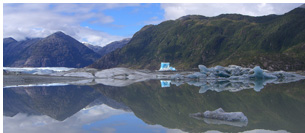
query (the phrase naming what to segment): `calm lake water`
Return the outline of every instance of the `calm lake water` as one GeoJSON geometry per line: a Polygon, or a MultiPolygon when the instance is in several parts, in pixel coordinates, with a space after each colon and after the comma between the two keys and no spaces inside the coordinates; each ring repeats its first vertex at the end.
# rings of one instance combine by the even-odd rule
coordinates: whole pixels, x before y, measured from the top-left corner
{"type": "Polygon", "coordinates": [[[5,133],[31,132],[44,133],[65,132],[63,133],[76,132],[148,132],[249,132],[270,132],[274,131],[279,132],[289,132],[298,133],[305,132],[305,80],[291,83],[281,84],[269,84],[259,91],[250,88],[233,92],[228,90],[220,91],[209,89],[202,92],[202,88],[187,84],[183,84],[178,86],[165,82],[161,85],[160,81],[154,80],[150,81],[135,83],[125,87],[116,87],[103,85],[79,86],[74,85],[60,86],[25,87],[3,88],[4,123],[3,127],[5,133]],[[190,114],[218,109],[221,108],[227,112],[243,112],[248,119],[247,123],[230,122],[204,119],[197,119],[189,116],[190,114]]]}

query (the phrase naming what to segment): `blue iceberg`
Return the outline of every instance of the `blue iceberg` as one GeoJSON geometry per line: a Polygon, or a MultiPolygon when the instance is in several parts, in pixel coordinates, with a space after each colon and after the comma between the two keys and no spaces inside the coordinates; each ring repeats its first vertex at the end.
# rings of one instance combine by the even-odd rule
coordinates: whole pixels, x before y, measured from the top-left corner
{"type": "Polygon", "coordinates": [[[169,62],[161,62],[161,65],[159,71],[175,71],[177,70],[173,67],[171,67],[169,62]]]}

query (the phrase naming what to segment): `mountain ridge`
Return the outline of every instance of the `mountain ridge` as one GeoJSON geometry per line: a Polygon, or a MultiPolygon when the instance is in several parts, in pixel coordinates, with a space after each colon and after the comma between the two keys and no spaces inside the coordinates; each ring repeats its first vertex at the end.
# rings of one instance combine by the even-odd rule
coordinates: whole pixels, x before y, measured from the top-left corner
{"type": "Polygon", "coordinates": [[[246,16],[238,14],[224,14],[214,17],[208,17],[197,15],[190,15],[182,17],[176,20],[171,20],[163,22],[157,25],[149,25],[145,26],[134,35],[128,44],[121,49],[110,53],[101,58],[88,67],[101,69],[105,69],[113,67],[124,67],[146,69],[158,69],[161,61],[171,62],[171,65],[181,70],[197,68],[200,63],[209,67],[219,65],[227,66],[233,64],[245,67],[253,67],[258,65],[265,69],[272,70],[305,70],[304,52],[305,42],[305,20],[303,16],[305,15],[305,9],[301,8],[297,8],[282,15],[272,15],[256,17],[246,16]]]}
{"type": "Polygon", "coordinates": [[[13,44],[7,44],[4,41],[4,66],[17,67],[83,67],[89,65],[101,56],[96,53],[84,45],[73,38],[59,31],[54,33],[50,35],[45,38],[37,39],[33,39],[20,41],[27,45],[20,45],[23,43],[16,42],[13,47],[5,47],[13,44]],[[11,52],[15,53],[13,57],[9,56],[11,52]]]}

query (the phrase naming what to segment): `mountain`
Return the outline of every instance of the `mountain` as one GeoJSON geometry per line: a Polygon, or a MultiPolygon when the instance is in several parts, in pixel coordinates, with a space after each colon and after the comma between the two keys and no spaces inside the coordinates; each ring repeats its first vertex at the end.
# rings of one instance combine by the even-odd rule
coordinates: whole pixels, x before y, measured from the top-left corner
{"type": "Polygon", "coordinates": [[[106,45],[107,46],[102,47],[102,49],[101,49],[96,52],[101,55],[102,56],[103,56],[119,48],[121,48],[127,44],[130,40],[130,38],[127,38],[119,41],[115,41],[111,43],[106,45]]]}
{"type": "Polygon", "coordinates": [[[116,50],[104,56],[88,67],[103,69],[114,67],[145,68],[146,69],[158,69],[160,66],[160,62],[170,62],[171,66],[175,67],[179,70],[184,70],[196,68],[200,63],[209,67],[217,65],[221,65],[225,66],[233,64],[245,67],[252,67],[258,65],[265,69],[272,70],[305,70],[305,8],[297,8],[283,15],[272,15],[257,17],[246,16],[237,14],[224,14],[214,17],[208,17],[197,15],[190,15],[182,17],[176,20],[171,20],[163,22],[157,25],[149,25],[145,26],[133,36],[129,43],[121,49],[116,50]]]}
{"type": "Polygon", "coordinates": [[[40,40],[42,39],[40,38],[35,38],[29,39],[29,38],[25,40],[19,42],[12,38],[4,38],[3,41],[3,65],[5,66],[9,66],[15,62],[17,60],[19,60],[20,56],[21,53],[28,47],[34,44],[40,40]]]}
{"type": "Polygon", "coordinates": [[[90,49],[97,53],[98,51],[102,49],[102,47],[96,45],[92,45],[88,43],[82,43],[90,49]]]}
{"type": "Polygon", "coordinates": [[[87,43],[82,43],[86,46],[95,52],[102,56],[103,56],[119,48],[121,48],[127,44],[130,40],[130,38],[126,38],[124,39],[119,41],[115,41],[110,43],[103,47],[98,46],[89,44],[87,43]]]}
{"type": "Polygon", "coordinates": [[[100,57],[99,55],[84,45],[73,38],[61,32],[57,32],[47,37],[39,39],[31,39],[19,42],[15,42],[11,39],[3,39],[5,40],[9,40],[4,42],[4,66],[17,67],[77,67],[77,68],[86,66],[92,63],[100,57]],[[11,53],[14,56],[10,56],[11,53]],[[11,42],[13,43],[6,43],[11,42]]]}

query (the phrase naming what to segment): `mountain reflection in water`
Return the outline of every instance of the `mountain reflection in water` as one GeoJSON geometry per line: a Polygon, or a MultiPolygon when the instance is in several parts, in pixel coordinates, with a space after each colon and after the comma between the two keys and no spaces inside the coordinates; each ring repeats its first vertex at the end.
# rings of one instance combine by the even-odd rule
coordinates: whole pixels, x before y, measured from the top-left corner
{"type": "MultiPolygon", "coordinates": [[[[258,93],[253,89],[240,90],[236,92],[226,91],[212,91],[208,89],[203,93],[199,93],[202,88],[188,84],[174,85],[164,88],[161,87],[161,82],[156,80],[136,83],[123,87],[118,87],[103,85],[80,86],[72,85],[65,86],[4,88],[3,93],[4,101],[3,105],[4,109],[4,132],[55,132],[55,130],[61,132],[135,132],[166,132],[170,131],[179,132],[203,132],[212,130],[233,132],[250,131],[260,129],[268,131],[304,132],[305,128],[303,125],[305,121],[305,80],[284,84],[267,84],[258,93]],[[214,124],[213,122],[192,118],[188,114],[213,110],[221,108],[229,112],[243,112],[248,119],[248,124],[245,126],[233,126],[229,124],[214,124]]],[[[233,87],[232,83],[228,83],[233,87]]]]}

